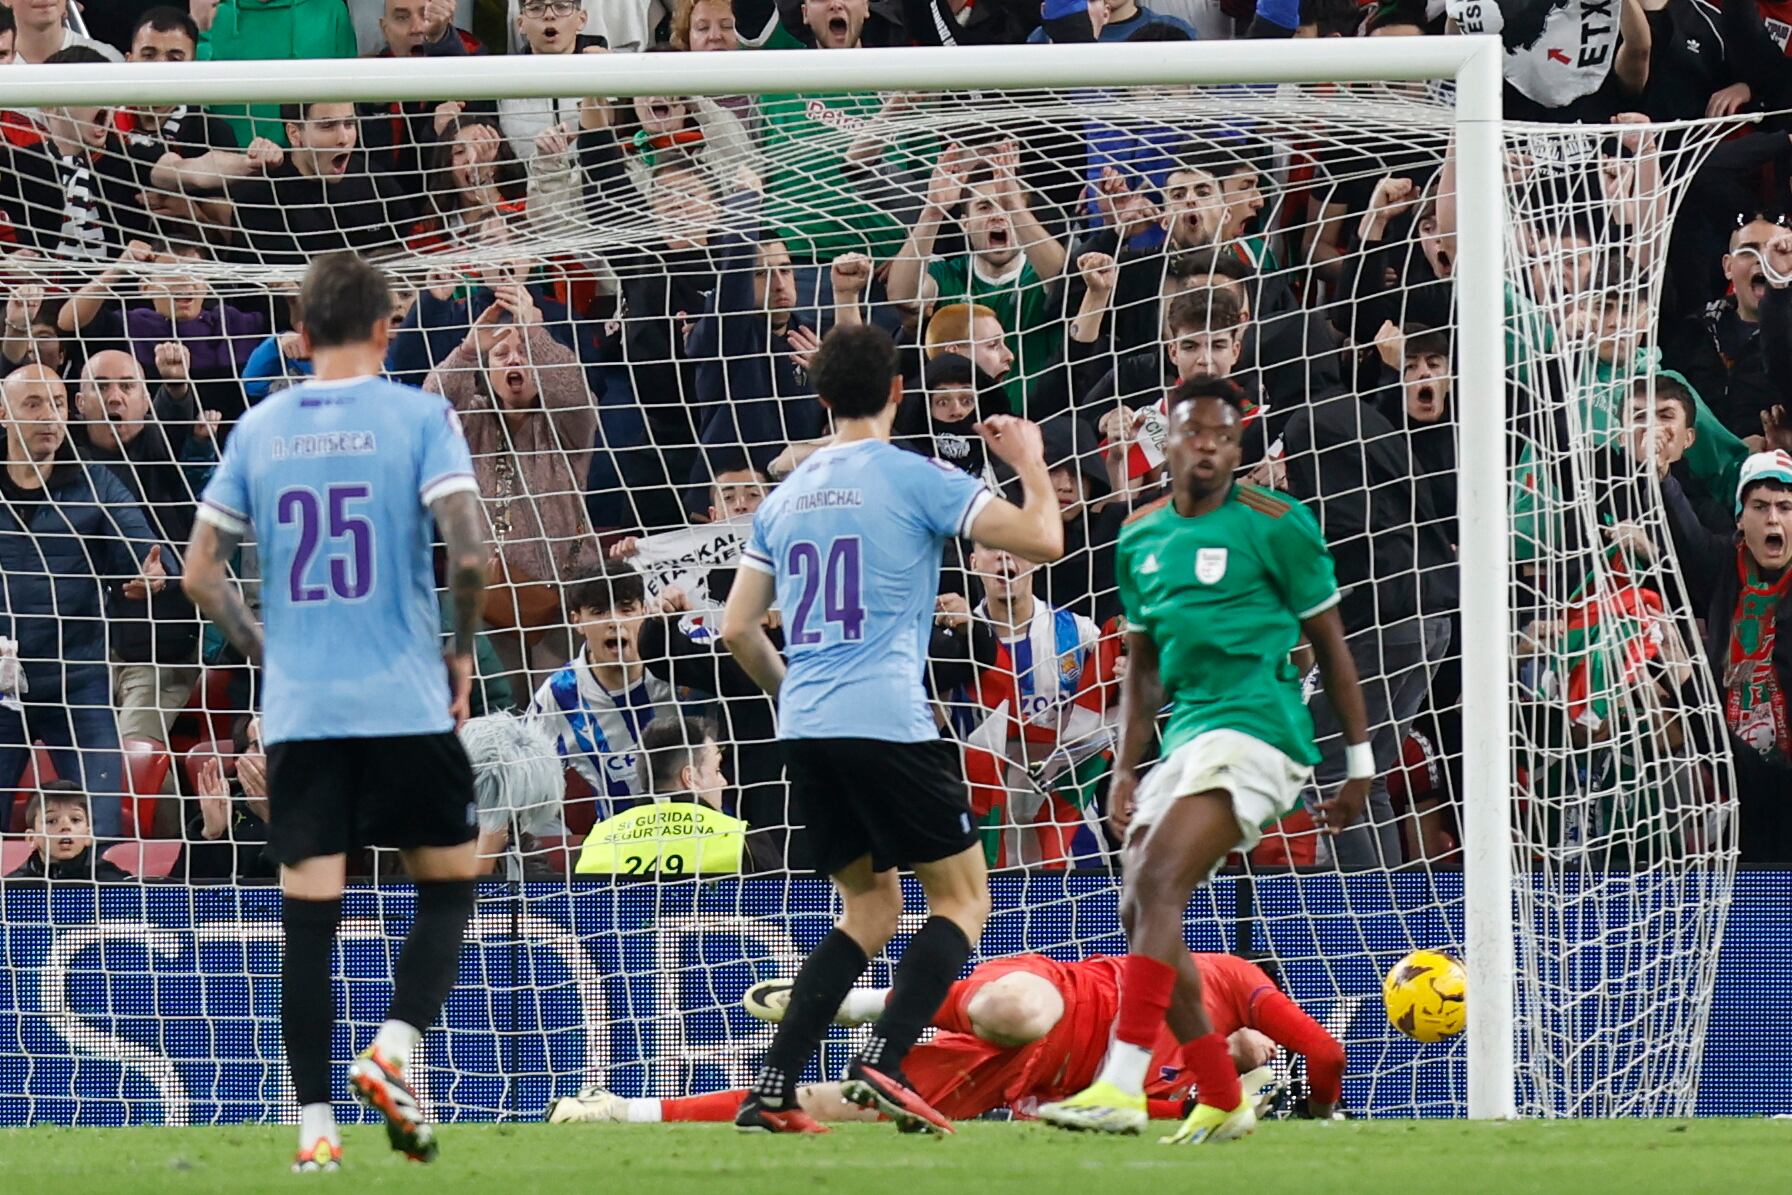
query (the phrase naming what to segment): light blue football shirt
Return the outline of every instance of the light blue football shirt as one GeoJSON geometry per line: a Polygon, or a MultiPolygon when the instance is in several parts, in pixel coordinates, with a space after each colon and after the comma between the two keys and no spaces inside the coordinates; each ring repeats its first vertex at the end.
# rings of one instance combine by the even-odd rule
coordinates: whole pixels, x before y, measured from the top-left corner
{"type": "Polygon", "coordinates": [[[265,634],[263,723],[266,742],[440,733],[452,729],[432,560],[434,526],[429,504],[449,493],[478,490],[457,414],[443,396],[369,377],[294,385],[253,407],[238,424],[201,502],[199,517],[257,543],[265,634]]]}
{"type": "Polygon", "coordinates": [[[944,541],[966,535],[993,493],[964,471],[872,439],[818,449],[767,497],[756,513],[740,563],[774,576],[789,669],[779,695],[778,732],[780,739],[863,738],[917,743],[939,737],[924,694],[923,677],[944,541]]]}

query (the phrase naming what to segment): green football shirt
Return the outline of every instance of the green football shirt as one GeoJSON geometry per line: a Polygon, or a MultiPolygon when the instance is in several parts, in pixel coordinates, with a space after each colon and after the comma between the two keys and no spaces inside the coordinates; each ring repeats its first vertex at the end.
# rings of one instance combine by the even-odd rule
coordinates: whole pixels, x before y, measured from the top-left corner
{"type": "MultiPolygon", "coordinates": [[[[759,102],[762,148],[770,167],[766,180],[766,220],[797,263],[829,264],[837,255],[859,251],[881,261],[894,256],[907,236],[905,224],[870,197],[877,188],[869,170],[849,169],[844,157],[859,132],[879,116],[884,98],[874,90],[764,95],[759,102]]],[[[906,145],[887,148],[883,162],[885,168],[919,170],[931,165],[925,157],[915,158],[906,145]]],[[[763,45],[767,49],[800,49],[804,44],[775,19],[763,45]]]]}
{"type": "Polygon", "coordinates": [[[1004,280],[991,282],[977,273],[968,254],[933,260],[926,270],[936,285],[938,306],[961,302],[986,306],[996,314],[1007,333],[1005,341],[1015,360],[1003,388],[1014,414],[1027,414],[1026,398],[1065,336],[1064,325],[1053,320],[1048,306],[1046,285],[1023,255],[1017,270],[1004,280]]]}
{"type": "Polygon", "coordinates": [[[1170,500],[1136,517],[1122,529],[1117,548],[1117,584],[1129,627],[1146,635],[1157,645],[1160,677],[1171,710],[1161,749],[1166,754],[1204,732],[1225,729],[1247,734],[1310,766],[1319,761],[1312,720],[1301,698],[1301,676],[1289,656],[1301,638],[1301,620],[1333,607],[1340,599],[1332,559],[1314,517],[1298,500],[1252,485],[1238,482],[1221,507],[1193,519],[1179,515],[1170,500]]]}

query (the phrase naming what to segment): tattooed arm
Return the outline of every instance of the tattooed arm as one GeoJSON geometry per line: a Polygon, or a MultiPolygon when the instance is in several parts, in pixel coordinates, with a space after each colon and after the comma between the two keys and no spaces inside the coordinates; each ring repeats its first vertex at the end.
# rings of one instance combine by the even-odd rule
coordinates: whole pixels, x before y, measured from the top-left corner
{"type": "Polygon", "coordinates": [[[451,600],[452,639],[445,655],[451,686],[451,707],[457,729],[470,715],[470,695],[476,637],[480,621],[489,555],[486,539],[486,524],[478,492],[464,489],[441,496],[430,507],[446,547],[448,587],[451,600]]]}
{"type": "Polygon", "coordinates": [[[252,663],[260,664],[263,652],[263,631],[245,602],[239,588],[228,575],[228,562],[242,541],[243,534],[206,517],[203,506],[201,517],[196,521],[187,553],[182,582],[186,594],[204,615],[216,623],[233,645],[252,663]]]}

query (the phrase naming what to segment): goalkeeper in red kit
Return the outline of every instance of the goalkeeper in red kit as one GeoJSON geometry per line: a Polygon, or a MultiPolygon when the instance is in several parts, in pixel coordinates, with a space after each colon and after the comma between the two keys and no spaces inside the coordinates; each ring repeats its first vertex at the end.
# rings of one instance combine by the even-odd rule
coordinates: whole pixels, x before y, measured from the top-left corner
{"type": "MultiPolygon", "coordinates": [[[[951,988],[933,1022],[939,1032],[909,1053],[905,1066],[918,1094],[951,1119],[971,1119],[1001,1107],[1028,1118],[1039,1104],[1081,1090],[1092,1081],[1107,1050],[1119,1005],[1122,959],[1100,956],[1067,963],[1036,954],[985,962],[951,988]]],[[[1226,1038],[1233,1062],[1249,1089],[1269,1086],[1268,1065],[1279,1045],[1306,1058],[1311,1114],[1329,1118],[1340,1098],[1346,1056],[1341,1044],[1282,992],[1259,966],[1227,954],[1195,954],[1207,1014],[1216,1032],[1226,1038]]],[[[550,1123],[589,1121],[732,1121],[746,1089],[683,1097],[629,1099],[594,1090],[552,1102],[547,1112],[550,1123]]],[[[1193,1078],[1179,1044],[1166,1027],[1154,1050],[1146,1088],[1153,1118],[1182,1118],[1191,1099],[1193,1078]]],[[[801,1106],[816,1120],[873,1120],[878,1116],[841,1098],[838,1083],[819,1083],[799,1089],[801,1106]]],[[[780,1019],[791,988],[789,980],[774,980],[750,988],[744,1003],[752,1015],[771,1022],[780,1019]]],[[[854,989],[836,1016],[837,1024],[870,1023],[883,1011],[887,990],[854,989]]]]}

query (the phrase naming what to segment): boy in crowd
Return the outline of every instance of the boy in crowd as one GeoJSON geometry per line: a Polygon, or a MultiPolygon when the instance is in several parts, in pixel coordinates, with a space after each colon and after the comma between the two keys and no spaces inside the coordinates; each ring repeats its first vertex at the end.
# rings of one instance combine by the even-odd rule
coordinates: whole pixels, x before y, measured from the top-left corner
{"type": "Polygon", "coordinates": [[[963,703],[951,708],[961,736],[971,747],[966,761],[973,811],[983,825],[984,846],[992,866],[1064,866],[1071,860],[1073,840],[1084,822],[1081,810],[1010,775],[1009,768],[1026,768],[1048,786],[1111,745],[1103,712],[1119,692],[1111,686],[1117,640],[1103,641],[1096,625],[1087,617],[1048,605],[1034,596],[1037,569],[1011,554],[974,544],[967,563],[983,589],[983,601],[970,611],[968,646],[980,664],[963,703]],[[981,646],[974,641],[985,636],[994,642],[981,646]]]}
{"type": "MultiPolygon", "coordinates": [[[[524,0],[516,9],[516,27],[522,42],[521,53],[533,55],[560,55],[603,51],[607,47],[605,37],[585,32],[588,17],[576,0],[524,0]]],[[[583,97],[550,98],[506,98],[497,102],[501,129],[519,158],[527,159],[536,152],[536,139],[548,129],[558,124],[578,128],[583,97]]]]}
{"type": "Polygon", "coordinates": [[[40,791],[33,794],[26,810],[26,822],[33,836],[34,852],[6,879],[129,881],[129,874],[96,854],[87,795],[74,783],[60,779],[44,782],[40,791]]]}
{"type": "Polygon", "coordinates": [[[583,647],[571,662],[554,672],[535,694],[528,715],[540,720],[567,766],[587,782],[598,797],[600,816],[609,815],[633,803],[642,794],[638,776],[638,750],[644,730],[658,716],[675,712],[672,686],[644,669],[637,642],[647,612],[642,578],[634,572],[609,572],[571,586],[565,595],[568,620],[583,639],[583,647]]]}

